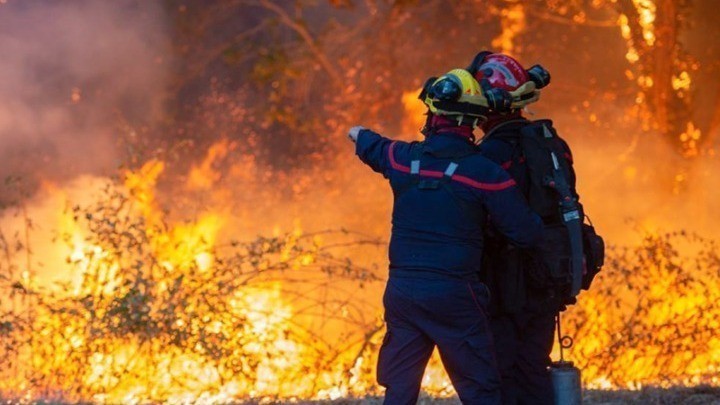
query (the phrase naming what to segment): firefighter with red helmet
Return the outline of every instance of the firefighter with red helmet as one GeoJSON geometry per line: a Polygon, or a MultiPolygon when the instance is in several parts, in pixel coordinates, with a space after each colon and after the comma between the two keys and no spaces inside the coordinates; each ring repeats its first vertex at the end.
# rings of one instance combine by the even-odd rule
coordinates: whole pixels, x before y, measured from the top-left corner
{"type": "Polygon", "coordinates": [[[386,388],[385,403],[393,405],[416,404],[424,370],[434,348],[438,349],[444,365],[462,402],[466,404],[497,404],[500,400],[500,382],[486,314],[489,298],[487,287],[479,280],[484,246],[483,239],[489,225],[505,238],[518,246],[529,247],[541,239],[541,219],[531,211],[510,177],[500,166],[481,156],[474,143],[473,129],[482,121],[475,104],[484,100],[480,85],[467,70],[456,69],[439,78],[432,78],[421,97],[429,107],[424,142],[393,141],[363,127],[353,127],[348,135],[356,144],[356,153],[363,162],[388,179],[394,195],[391,238],[389,248],[389,277],[383,299],[387,330],[379,355],[377,375],[379,383],[386,388]]]}
{"type": "Polygon", "coordinates": [[[481,278],[491,289],[490,321],[502,383],[503,404],[554,404],[554,396],[551,378],[548,368],[551,364],[550,355],[554,340],[555,318],[568,302],[572,302],[573,294],[568,293],[568,284],[550,269],[546,262],[569,262],[568,233],[564,219],[571,218],[573,226],[578,229],[582,221],[582,211],[575,188],[575,176],[569,147],[557,134],[550,120],[531,121],[522,116],[523,106],[538,100],[540,89],[549,84],[550,74],[538,64],[527,70],[514,58],[500,53],[480,52],[468,68],[481,85],[487,102],[487,107],[480,126],[484,134],[478,145],[482,155],[502,166],[517,183],[518,187],[528,200],[532,209],[543,219],[545,230],[545,247],[534,251],[515,248],[501,235],[491,233],[486,239],[487,245],[481,278]],[[538,175],[543,170],[556,171],[565,185],[564,200],[560,199],[557,190],[549,189],[556,183],[547,180],[547,175],[538,175]],[[546,154],[549,168],[538,158],[546,144],[551,146],[546,154]],[[558,203],[559,199],[566,202],[574,214],[564,214],[558,203]],[[563,254],[551,254],[559,250],[565,250],[563,254]],[[561,235],[555,241],[550,235],[561,235]]]}

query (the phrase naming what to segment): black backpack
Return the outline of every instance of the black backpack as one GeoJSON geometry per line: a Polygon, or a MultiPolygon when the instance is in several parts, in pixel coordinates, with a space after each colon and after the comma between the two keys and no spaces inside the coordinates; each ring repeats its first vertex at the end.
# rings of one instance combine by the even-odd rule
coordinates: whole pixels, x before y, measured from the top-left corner
{"type": "Polygon", "coordinates": [[[604,264],[604,240],[596,232],[591,223],[585,223],[585,215],[575,190],[575,177],[569,147],[557,134],[549,120],[527,121],[519,129],[503,131],[501,127],[493,136],[511,144],[514,151],[513,162],[523,162],[522,166],[515,163],[506,169],[514,179],[527,175],[527,184],[524,193],[532,210],[542,218],[545,225],[544,241],[523,260],[528,283],[537,289],[552,289],[564,304],[575,303],[575,297],[581,288],[588,289],[592,281],[604,264]]]}

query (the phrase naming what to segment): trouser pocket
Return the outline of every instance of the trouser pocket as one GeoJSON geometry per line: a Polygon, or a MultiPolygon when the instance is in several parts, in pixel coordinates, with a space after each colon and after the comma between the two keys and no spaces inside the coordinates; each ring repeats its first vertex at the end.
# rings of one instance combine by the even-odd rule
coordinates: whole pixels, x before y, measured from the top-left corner
{"type": "Polygon", "coordinates": [[[475,281],[466,282],[468,289],[471,294],[473,300],[477,307],[482,311],[483,315],[487,315],[487,310],[490,300],[490,292],[487,286],[483,283],[475,281]]]}

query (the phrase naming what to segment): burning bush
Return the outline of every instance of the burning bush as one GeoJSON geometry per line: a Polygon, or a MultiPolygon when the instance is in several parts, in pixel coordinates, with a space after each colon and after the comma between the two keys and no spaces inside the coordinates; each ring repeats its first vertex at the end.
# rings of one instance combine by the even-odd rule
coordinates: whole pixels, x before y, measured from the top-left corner
{"type": "Polygon", "coordinates": [[[582,368],[585,384],[605,388],[617,387],[638,388],[644,385],[717,384],[720,365],[720,339],[717,332],[720,325],[720,258],[717,242],[683,232],[672,232],[663,234],[648,234],[637,247],[612,247],[609,252],[609,261],[590,291],[580,295],[580,304],[573,308],[565,319],[576,341],[574,356],[582,368]]]}
{"type": "MultiPolygon", "coordinates": [[[[292,232],[244,241],[215,242],[213,216],[204,214],[192,221],[171,222],[169,213],[156,210],[152,190],[159,170],[154,162],[127,176],[124,186],[108,183],[101,198],[91,205],[67,209],[72,226],[59,234],[58,242],[68,245],[68,261],[79,277],[58,287],[39,286],[24,272],[18,273],[14,256],[34,254],[19,236],[0,239],[5,257],[0,285],[6,293],[0,325],[1,394],[10,398],[127,402],[141,400],[176,401],[223,401],[247,398],[328,398],[379,393],[374,381],[374,360],[382,326],[378,312],[380,284],[376,269],[363,267],[352,261],[361,245],[378,245],[377,240],[346,231],[292,232]]],[[[718,328],[720,259],[715,241],[680,232],[648,236],[636,247],[611,247],[605,271],[565,319],[577,343],[572,355],[582,368],[586,385],[593,387],[638,387],[649,384],[716,383],[720,344],[715,332],[718,328]]],[[[432,386],[449,386],[436,361],[427,374],[432,386]]],[[[453,391],[438,389],[437,393],[449,394],[453,391]]]]}
{"type": "Polygon", "coordinates": [[[364,268],[334,253],[338,250],[378,242],[347,231],[304,233],[300,231],[216,245],[202,228],[212,228],[212,218],[204,215],[196,221],[172,224],[152,209],[142,188],[134,187],[129,194],[120,186],[108,185],[102,198],[90,206],[69,208],[74,227],[58,236],[71,250],[68,260],[80,277],[57,288],[38,286],[25,274],[15,274],[12,255],[31,253],[28,246],[1,238],[5,255],[1,285],[11,302],[3,301],[0,322],[1,393],[8,398],[79,400],[126,402],[140,400],[225,400],[247,397],[330,397],[372,390],[371,379],[372,362],[363,361],[375,352],[381,324],[376,311],[366,311],[366,297],[345,293],[349,284],[356,292],[379,281],[372,269],[364,268]],[[77,239],[77,229],[86,229],[85,238],[77,239]]]}
{"type": "MultiPolygon", "coordinates": [[[[8,398],[114,402],[149,401],[224,401],[251,398],[330,398],[381,394],[374,380],[374,364],[382,329],[380,302],[382,253],[378,239],[347,231],[277,232],[272,236],[254,236],[245,240],[229,239],[245,232],[237,229],[222,237],[219,230],[237,222],[225,207],[232,198],[212,198],[193,210],[176,201],[179,191],[192,201],[209,192],[207,187],[173,185],[170,193],[158,191],[157,182],[164,169],[163,161],[151,160],[136,170],[125,172],[122,180],[106,181],[94,202],[68,206],[54,243],[66,251],[68,269],[51,262],[51,272],[63,272],[63,282],[53,287],[42,282],[34,257],[46,258],[50,245],[31,250],[35,222],[21,205],[19,213],[25,228],[10,236],[0,232],[0,285],[7,298],[0,303],[0,395],[8,398]],[[172,199],[173,210],[161,208],[158,195],[172,199]]],[[[720,261],[716,242],[691,234],[648,234],[638,246],[609,248],[606,268],[564,319],[576,342],[571,358],[581,365],[586,386],[610,388],[676,384],[717,383],[720,343],[714,332],[718,329],[720,261]]],[[[434,395],[450,395],[454,392],[437,358],[432,358],[423,387],[434,395]]],[[[188,178],[211,178],[212,164],[204,172],[188,178]]]]}

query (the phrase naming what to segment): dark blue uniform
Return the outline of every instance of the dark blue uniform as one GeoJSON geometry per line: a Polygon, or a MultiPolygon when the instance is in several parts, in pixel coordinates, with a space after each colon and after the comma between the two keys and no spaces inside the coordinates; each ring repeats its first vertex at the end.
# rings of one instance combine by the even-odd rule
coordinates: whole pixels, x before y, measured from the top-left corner
{"type": "MultiPolygon", "coordinates": [[[[489,285],[493,298],[490,307],[490,325],[495,341],[495,346],[502,382],[503,404],[554,404],[554,396],[551,379],[548,369],[551,363],[550,356],[554,340],[554,320],[562,305],[559,297],[554,296],[552,291],[537,288],[530,277],[532,261],[523,260],[528,256],[508,245],[502,238],[489,238],[488,245],[492,246],[485,258],[482,280],[489,285]]],[[[519,190],[525,195],[529,194],[530,180],[524,157],[518,145],[511,140],[520,137],[520,130],[531,122],[522,118],[503,123],[488,133],[480,144],[481,154],[501,165],[513,176],[519,190]]],[[[572,159],[568,145],[561,141],[565,152],[564,158],[571,164],[572,159]]],[[[560,223],[559,216],[543,218],[545,224],[560,223]]],[[[571,173],[570,184],[575,193],[575,175],[571,173]]],[[[544,121],[550,130],[554,131],[551,121],[544,121]]]]}
{"type": "Polygon", "coordinates": [[[379,356],[378,382],[386,388],[385,404],[416,404],[423,372],[433,349],[437,345],[444,365],[463,404],[492,404],[500,401],[500,383],[486,315],[489,298],[487,289],[479,280],[485,226],[488,219],[503,234],[520,246],[530,246],[542,236],[541,220],[531,212],[509,175],[497,165],[478,154],[474,146],[467,138],[451,133],[431,135],[422,143],[395,142],[368,130],[362,130],[357,138],[357,153],[360,159],[389,180],[394,194],[391,243],[389,248],[390,275],[383,298],[387,331],[379,356]]]}

